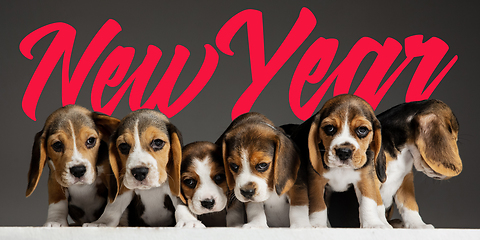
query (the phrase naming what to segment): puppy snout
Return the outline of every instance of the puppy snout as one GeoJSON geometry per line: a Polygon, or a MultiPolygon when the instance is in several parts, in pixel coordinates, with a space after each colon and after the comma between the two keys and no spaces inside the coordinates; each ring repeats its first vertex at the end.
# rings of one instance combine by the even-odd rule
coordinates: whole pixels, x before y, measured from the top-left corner
{"type": "Polygon", "coordinates": [[[73,176],[77,178],[81,178],[86,172],[86,167],[83,165],[77,165],[79,166],[75,166],[70,168],[70,172],[73,176]]]}
{"type": "Polygon", "coordinates": [[[135,168],[131,169],[131,172],[135,179],[139,181],[143,181],[146,177],[149,171],[149,169],[145,167],[137,167],[139,168],[135,168]]]}
{"type": "Polygon", "coordinates": [[[336,154],[340,160],[344,161],[350,159],[352,155],[352,149],[348,148],[337,148],[336,150],[336,154]]]}
{"type": "Polygon", "coordinates": [[[212,197],[212,199],[206,199],[202,201],[201,200],[201,205],[205,208],[210,210],[214,207],[215,203],[215,201],[212,197]]]}
{"type": "Polygon", "coordinates": [[[252,198],[255,193],[255,189],[253,188],[248,188],[246,189],[240,189],[240,191],[243,196],[248,199],[252,198]]]}

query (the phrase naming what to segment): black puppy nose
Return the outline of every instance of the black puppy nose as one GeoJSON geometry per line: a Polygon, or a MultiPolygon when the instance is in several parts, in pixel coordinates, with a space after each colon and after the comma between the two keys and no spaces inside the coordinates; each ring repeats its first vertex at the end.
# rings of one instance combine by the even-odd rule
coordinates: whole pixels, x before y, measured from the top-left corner
{"type": "Polygon", "coordinates": [[[140,168],[135,168],[131,169],[131,172],[135,179],[139,181],[143,181],[146,177],[149,171],[149,169],[145,167],[138,167],[140,168]]]}
{"type": "Polygon", "coordinates": [[[352,150],[349,148],[339,148],[337,149],[336,150],[336,155],[340,158],[338,159],[345,161],[343,160],[348,160],[352,155],[352,150]]]}
{"type": "Polygon", "coordinates": [[[80,166],[75,166],[70,168],[70,173],[77,178],[79,178],[83,176],[84,175],[86,171],[86,167],[82,165],[78,165],[80,166]]]}
{"type": "Polygon", "coordinates": [[[241,189],[240,191],[243,196],[247,198],[251,198],[255,193],[255,189],[241,189]]]}
{"type": "Polygon", "coordinates": [[[206,199],[202,201],[201,200],[201,205],[205,208],[210,210],[211,209],[213,208],[215,204],[215,200],[213,199],[206,199]]]}

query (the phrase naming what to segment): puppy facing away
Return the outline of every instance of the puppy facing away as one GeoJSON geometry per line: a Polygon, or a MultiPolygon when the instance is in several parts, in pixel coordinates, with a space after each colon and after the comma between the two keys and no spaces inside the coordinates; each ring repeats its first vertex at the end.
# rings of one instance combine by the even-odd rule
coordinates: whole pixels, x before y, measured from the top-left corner
{"type": "Polygon", "coordinates": [[[305,174],[298,174],[301,165],[300,156],[292,141],[266,117],[258,113],[246,113],[236,118],[217,141],[217,144],[222,146],[222,152],[228,187],[232,190],[239,201],[245,203],[247,222],[243,227],[247,228],[264,227],[311,227],[308,217],[308,194],[306,184],[305,174]]]}
{"type": "Polygon", "coordinates": [[[182,140],[181,135],[177,128],[161,113],[153,110],[143,109],[131,113],[124,117],[112,136],[109,148],[109,158],[119,191],[115,201],[108,203],[103,214],[97,221],[83,226],[115,226],[119,225],[136,226],[174,226],[177,219],[177,226],[204,227],[201,223],[192,215],[186,206],[182,205],[177,197],[180,193],[180,183],[176,180],[179,179],[182,153],[182,140]],[[129,205],[128,211],[125,211],[129,205]]]}
{"type": "MultiPolygon", "coordinates": [[[[382,165],[384,158],[378,157],[381,149],[381,126],[375,115],[371,106],[364,100],[354,95],[339,95],[326,102],[319,112],[299,126],[289,125],[283,127],[300,148],[303,158],[310,162],[308,167],[310,212],[310,222],[315,227],[327,227],[327,208],[324,197],[326,191],[343,192],[353,185],[359,204],[359,219],[362,228],[392,228],[387,222],[384,213],[385,209],[383,205],[379,190],[379,183],[375,175],[375,165],[382,165]]],[[[385,181],[385,172],[377,172],[378,179],[385,181]]]]}
{"type": "MultiPolygon", "coordinates": [[[[382,143],[386,159],[386,166],[378,166],[386,169],[387,180],[381,185],[380,191],[384,204],[387,209],[393,210],[392,205],[395,203],[403,220],[403,226],[409,228],[434,228],[429,224],[425,224],[421,218],[415,196],[412,170],[413,166],[430,177],[439,180],[446,179],[458,175],[462,170],[462,163],[457,145],[459,126],[457,119],[449,107],[444,103],[438,100],[424,100],[426,101],[411,102],[398,105],[376,116],[382,124],[382,143]]],[[[388,219],[393,211],[387,211],[388,219]]]]}
{"type": "Polygon", "coordinates": [[[26,195],[30,196],[35,189],[45,166],[48,162],[49,172],[48,187],[49,203],[47,220],[44,226],[51,227],[68,226],[67,216],[71,217],[75,224],[82,224],[97,220],[102,213],[107,202],[107,191],[111,190],[113,196],[116,192],[116,184],[113,178],[112,182],[106,173],[110,168],[108,158],[108,147],[107,142],[111,134],[120,122],[118,119],[90,111],[80,106],[74,105],[68,105],[55,111],[48,117],[42,130],[36,134],[33,146],[26,195]]]}
{"type": "Polygon", "coordinates": [[[222,149],[214,143],[202,141],[203,142],[194,142],[184,146],[182,153],[181,178],[181,193],[180,197],[183,198],[191,212],[199,217],[206,226],[225,226],[226,216],[225,210],[228,200],[228,189],[225,177],[225,170],[222,157],[222,149]]]}

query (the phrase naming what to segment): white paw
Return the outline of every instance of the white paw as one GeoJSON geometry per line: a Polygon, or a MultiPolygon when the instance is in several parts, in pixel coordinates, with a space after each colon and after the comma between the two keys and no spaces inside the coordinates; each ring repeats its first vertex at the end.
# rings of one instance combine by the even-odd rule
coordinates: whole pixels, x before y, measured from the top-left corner
{"type": "Polygon", "coordinates": [[[420,224],[405,224],[405,227],[411,229],[434,229],[434,226],[431,224],[427,224],[424,223],[420,224]]]}
{"type": "Polygon", "coordinates": [[[362,224],[362,228],[374,228],[389,229],[393,229],[393,227],[392,226],[388,224],[378,223],[365,223],[367,224],[362,224]]]}
{"type": "Polygon", "coordinates": [[[107,227],[107,224],[103,223],[99,223],[94,222],[90,223],[85,223],[84,222],[83,227],[107,227]]]}
{"type": "Polygon", "coordinates": [[[312,223],[312,227],[315,228],[328,228],[327,224],[323,223],[312,223]]]}
{"type": "Polygon", "coordinates": [[[197,220],[189,221],[185,221],[182,220],[178,221],[175,227],[180,228],[206,228],[204,224],[201,222],[197,220]]]}
{"type": "Polygon", "coordinates": [[[247,229],[262,228],[268,228],[268,225],[265,223],[254,223],[253,222],[245,224],[241,227],[247,229]]]}
{"type": "Polygon", "coordinates": [[[47,222],[42,226],[47,227],[67,227],[68,225],[68,223],[64,222],[47,222]]]}
{"type": "Polygon", "coordinates": [[[291,223],[290,228],[313,228],[311,227],[313,226],[308,223],[304,223],[298,224],[300,223],[294,223],[296,224],[292,224],[291,223]]]}

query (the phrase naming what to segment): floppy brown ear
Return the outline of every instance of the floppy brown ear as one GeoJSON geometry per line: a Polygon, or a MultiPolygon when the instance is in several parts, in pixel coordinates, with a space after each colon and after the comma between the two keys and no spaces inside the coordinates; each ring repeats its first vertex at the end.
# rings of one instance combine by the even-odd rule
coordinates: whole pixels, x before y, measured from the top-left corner
{"type": "Polygon", "coordinates": [[[101,134],[101,139],[106,142],[109,142],[109,138],[117,128],[120,123],[119,119],[102,114],[94,112],[93,111],[92,116],[96,126],[99,130],[101,134]]]}
{"type": "Polygon", "coordinates": [[[415,128],[415,143],[425,163],[436,172],[445,176],[450,177],[456,176],[462,171],[463,167],[461,159],[459,155],[458,147],[454,138],[449,132],[437,115],[431,113],[429,114],[417,115],[412,122],[415,128]]]}
{"type": "Polygon", "coordinates": [[[276,140],[276,146],[274,156],[274,171],[275,189],[278,195],[281,195],[288,191],[294,185],[300,165],[300,158],[299,154],[292,141],[282,133],[278,133],[276,140]]]}
{"type": "Polygon", "coordinates": [[[224,163],[225,172],[227,185],[230,190],[233,190],[235,186],[235,181],[232,174],[230,170],[229,164],[227,160],[228,156],[227,155],[227,149],[226,142],[225,138],[223,138],[222,143],[222,156],[224,163]]]}
{"type": "Polygon", "coordinates": [[[381,146],[382,146],[381,125],[378,119],[375,118],[375,119],[372,124],[373,126],[373,133],[374,135],[371,143],[369,149],[373,151],[374,155],[373,157],[377,176],[378,178],[382,183],[386,181],[386,157],[381,146]]]}
{"type": "Polygon", "coordinates": [[[169,177],[169,184],[172,194],[178,197],[185,203],[185,199],[181,193],[181,172],[182,150],[182,138],[181,134],[177,128],[174,125],[170,124],[167,127],[169,132],[170,138],[170,147],[169,160],[167,164],[167,169],[169,177]]]}
{"type": "Polygon", "coordinates": [[[308,143],[309,159],[312,165],[312,166],[317,173],[321,173],[323,168],[323,160],[321,159],[322,155],[320,152],[319,145],[322,144],[319,135],[319,128],[320,120],[319,122],[320,114],[317,114],[317,115],[312,122],[309,132],[308,137],[308,143]]]}
{"type": "Polygon", "coordinates": [[[42,130],[35,135],[34,142],[32,149],[32,154],[28,176],[28,184],[26,192],[26,197],[28,197],[32,194],[35,189],[37,185],[44,168],[47,159],[46,150],[46,138],[44,130],[42,130]]]}
{"type": "Polygon", "coordinates": [[[107,169],[111,172],[110,173],[106,173],[107,176],[106,181],[107,179],[107,184],[109,200],[111,203],[114,202],[118,194],[120,187],[120,172],[119,170],[121,166],[122,165],[118,164],[121,160],[116,145],[116,139],[113,139],[109,144],[109,166],[111,166],[107,169]]]}

